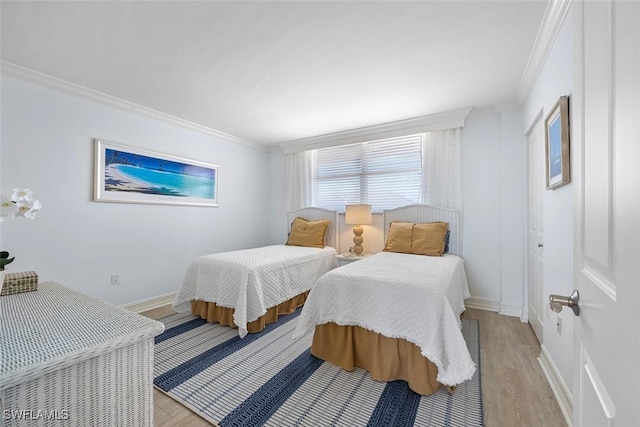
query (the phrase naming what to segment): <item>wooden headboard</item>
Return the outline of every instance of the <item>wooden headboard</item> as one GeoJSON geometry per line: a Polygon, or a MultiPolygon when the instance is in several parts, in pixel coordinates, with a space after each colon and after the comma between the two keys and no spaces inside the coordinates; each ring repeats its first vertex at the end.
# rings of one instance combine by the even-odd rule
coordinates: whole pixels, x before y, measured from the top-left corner
{"type": "Polygon", "coordinates": [[[327,219],[329,220],[329,225],[326,233],[325,240],[326,245],[338,249],[338,228],[337,228],[338,212],[322,208],[311,207],[307,207],[287,212],[288,223],[287,230],[290,231],[291,224],[296,217],[300,217],[310,221],[314,220],[327,219]]]}
{"type": "Polygon", "coordinates": [[[461,211],[453,209],[448,209],[433,207],[428,205],[416,204],[383,211],[384,221],[384,241],[386,242],[389,230],[389,226],[392,221],[419,223],[423,223],[440,221],[449,223],[450,236],[449,245],[449,252],[461,256],[462,252],[462,230],[461,211]]]}

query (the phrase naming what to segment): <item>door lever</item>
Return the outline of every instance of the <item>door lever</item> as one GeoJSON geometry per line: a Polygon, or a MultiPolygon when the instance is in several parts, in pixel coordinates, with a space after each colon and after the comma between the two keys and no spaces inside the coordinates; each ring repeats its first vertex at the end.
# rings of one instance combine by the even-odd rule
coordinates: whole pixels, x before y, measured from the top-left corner
{"type": "Polygon", "coordinates": [[[552,295],[549,296],[549,303],[551,308],[554,312],[558,313],[562,311],[563,306],[567,306],[572,309],[575,316],[579,316],[580,311],[579,302],[579,292],[575,289],[570,296],[552,295]]]}

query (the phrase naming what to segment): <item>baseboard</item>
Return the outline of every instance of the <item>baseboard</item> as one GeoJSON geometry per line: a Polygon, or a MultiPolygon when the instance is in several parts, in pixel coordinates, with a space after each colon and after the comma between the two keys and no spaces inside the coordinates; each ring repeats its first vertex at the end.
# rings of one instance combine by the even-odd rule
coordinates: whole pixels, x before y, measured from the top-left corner
{"type": "Polygon", "coordinates": [[[501,303],[500,305],[499,314],[509,316],[521,318],[522,313],[522,309],[521,305],[506,303],[501,303]]]}
{"type": "Polygon", "coordinates": [[[124,305],[122,307],[136,313],[139,313],[153,309],[167,305],[172,304],[178,291],[174,291],[172,292],[136,302],[124,305]]]}
{"type": "Polygon", "coordinates": [[[470,308],[483,310],[496,312],[500,312],[500,302],[497,300],[479,297],[473,297],[473,296],[465,300],[465,307],[470,308]]]}
{"type": "Polygon", "coordinates": [[[560,375],[554,363],[544,345],[541,345],[541,351],[540,355],[537,359],[546,378],[558,403],[561,411],[564,417],[568,427],[572,427],[573,401],[571,393],[566,384],[560,375]]]}

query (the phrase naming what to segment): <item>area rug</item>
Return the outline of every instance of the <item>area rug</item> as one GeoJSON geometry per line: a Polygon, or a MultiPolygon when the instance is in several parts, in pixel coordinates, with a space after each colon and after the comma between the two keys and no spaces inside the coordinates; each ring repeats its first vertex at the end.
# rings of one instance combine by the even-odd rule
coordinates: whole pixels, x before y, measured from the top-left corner
{"type": "Polygon", "coordinates": [[[157,388],[212,423],[222,426],[417,426],[484,426],[481,394],[478,325],[478,320],[463,319],[463,334],[477,368],[473,378],[457,387],[453,395],[442,389],[429,396],[421,396],[410,390],[404,381],[384,382],[373,381],[365,370],[358,368],[349,372],[314,357],[310,352],[312,333],[298,340],[291,339],[301,308],[257,334],[250,334],[240,340],[235,329],[210,323],[189,314],[174,314],[160,319],[166,326],[165,332],[155,338],[154,384],[157,388]]]}

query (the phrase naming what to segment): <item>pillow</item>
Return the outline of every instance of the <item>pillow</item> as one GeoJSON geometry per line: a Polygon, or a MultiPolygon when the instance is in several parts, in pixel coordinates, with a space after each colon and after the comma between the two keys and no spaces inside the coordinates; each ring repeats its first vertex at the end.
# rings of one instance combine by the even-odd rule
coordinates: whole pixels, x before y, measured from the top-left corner
{"type": "Polygon", "coordinates": [[[434,223],[414,224],[411,245],[411,253],[415,254],[433,256],[442,256],[445,248],[445,237],[448,230],[448,223],[444,222],[432,222],[434,223]]]}
{"type": "Polygon", "coordinates": [[[385,246],[384,251],[404,253],[411,253],[411,243],[414,224],[413,223],[399,222],[390,222],[390,226],[387,239],[385,246]]]}
{"type": "Polygon", "coordinates": [[[291,228],[286,245],[295,246],[302,246],[323,248],[325,245],[325,237],[326,231],[329,225],[329,220],[325,219],[313,221],[308,221],[297,216],[292,223],[291,228]]]}

